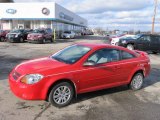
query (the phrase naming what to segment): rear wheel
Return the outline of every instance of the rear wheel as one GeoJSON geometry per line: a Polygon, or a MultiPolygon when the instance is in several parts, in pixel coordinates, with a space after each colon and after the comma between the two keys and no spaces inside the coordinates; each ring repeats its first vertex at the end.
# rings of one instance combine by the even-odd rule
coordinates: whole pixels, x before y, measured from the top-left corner
{"type": "Polygon", "coordinates": [[[128,44],[127,47],[127,49],[132,50],[134,50],[134,46],[132,44],[128,44]]]}
{"type": "Polygon", "coordinates": [[[49,95],[49,100],[51,104],[57,107],[62,107],[66,106],[72,101],[74,93],[73,87],[67,82],[62,82],[58,84],[53,87],[49,95]]]}
{"type": "Polygon", "coordinates": [[[130,85],[129,85],[132,90],[138,90],[142,88],[144,77],[142,73],[138,73],[134,75],[131,81],[130,85]]]}
{"type": "Polygon", "coordinates": [[[4,42],[5,41],[5,37],[1,37],[0,40],[0,41],[4,42]]]}

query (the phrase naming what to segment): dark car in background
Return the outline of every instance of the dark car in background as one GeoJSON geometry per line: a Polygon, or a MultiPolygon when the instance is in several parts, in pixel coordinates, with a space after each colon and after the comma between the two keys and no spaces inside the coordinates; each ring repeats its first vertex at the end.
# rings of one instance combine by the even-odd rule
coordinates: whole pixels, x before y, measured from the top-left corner
{"type": "Polygon", "coordinates": [[[47,41],[53,42],[52,41],[53,35],[51,34],[53,34],[51,29],[35,29],[32,33],[28,34],[27,39],[28,42],[31,43],[42,43],[42,44],[46,42],[47,41]]]}
{"type": "Polygon", "coordinates": [[[3,41],[1,42],[5,41],[6,37],[6,34],[10,31],[6,30],[0,30],[0,41],[3,41]]]}
{"type": "Polygon", "coordinates": [[[120,46],[126,47],[127,48],[131,50],[138,49],[136,50],[150,51],[156,54],[156,53],[160,52],[160,46],[159,48],[160,44],[160,35],[146,34],[140,34],[136,35],[134,38],[120,39],[120,40],[118,44],[120,46]]]}
{"type": "Polygon", "coordinates": [[[14,30],[10,32],[6,35],[6,38],[8,42],[23,42],[27,39],[27,35],[33,30],[29,30],[19,29],[18,30],[14,30]]]}

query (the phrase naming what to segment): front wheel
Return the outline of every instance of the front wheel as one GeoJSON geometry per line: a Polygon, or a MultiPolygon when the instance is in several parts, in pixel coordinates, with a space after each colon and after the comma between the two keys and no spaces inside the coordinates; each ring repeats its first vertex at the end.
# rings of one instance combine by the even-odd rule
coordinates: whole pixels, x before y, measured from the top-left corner
{"type": "Polygon", "coordinates": [[[21,36],[20,41],[22,44],[24,41],[24,40],[21,36]]]}
{"type": "Polygon", "coordinates": [[[128,44],[127,47],[129,50],[134,50],[134,46],[132,44],[128,44]]]}
{"type": "Polygon", "coordinates": [[[144,77],[142,73],[138,73],[134,75],[131,81],[130,85],[129,85],[132,90],[138,90],[142,88],[144,77]]]}
{"type": "Polygon", "coordinates": [[[152,51],[153,54],[158,54],[158,52],[156,51],[152,51]]]}
{"type": "Polygon", "coordinates": [[[44,37],[42,40],[42,44],[45,44],[46,43],[46,39],[44,37]]]}
{"type": "Polygon", "coordinates": [[[63,107],[69,105],[70,102],[72,101],[74,93],[73,87],[67,82],[63,82],[61,83],[60,83],[54,86],[51,91],[49,95],[49,100],[52,105],[58,107],[63,107]]]}
{"type": "Polygon", "coordinates": [[[5,37],[1,37],[0,40],[0,41],[4,42],[5,41],[5,37]]]}

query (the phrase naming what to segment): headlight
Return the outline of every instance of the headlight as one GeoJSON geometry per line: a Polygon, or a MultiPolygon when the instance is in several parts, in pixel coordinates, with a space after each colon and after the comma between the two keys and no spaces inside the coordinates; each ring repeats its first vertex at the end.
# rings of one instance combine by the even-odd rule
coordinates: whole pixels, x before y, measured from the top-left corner
{"type": "Polygon", "coordinates": [[[15,37],[17,37],[21,34],[16,34],[15,37]]]}
{"type": "Polygon", "coordinates": [[[22,84],[23,83],[28,84],[33,84],[39,82],[42,78],[43,80],[43,75],[37,74],[30,74],[25,76],[21,79],[22,84]]]}
{"type": "Polygon", "coordinates": [[[123,44],[127,43],[126,40],[123,40],[122,42],[123,44]]]}

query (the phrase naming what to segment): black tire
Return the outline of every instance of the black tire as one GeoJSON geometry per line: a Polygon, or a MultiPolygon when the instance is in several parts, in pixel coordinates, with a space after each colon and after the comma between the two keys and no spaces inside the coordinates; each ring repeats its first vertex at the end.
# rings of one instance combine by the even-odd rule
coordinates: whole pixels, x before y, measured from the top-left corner
{"type": "Polygon", "coordinates": [[[0,37],[0,41],[3,42],[5,41],[5,37],[0,37]]]}
{"type": "Polygon", "coordinates": [[[135,91],[141,89],[143,85],[144,78],[143,74],[139,72],[140,73],[137,73],[133,76],[131,81],[129,85],[130,89],[131,89],[135,91]],[[139,80],[139,83],[136,87],[136,81],[138,83],[137,77],[140,77],[141,80],[139,80]],[[141,81],[141,82],[140,83],[140,81],[141,81]]]}
{"type": "Polygon", "coordinates": [[[158,52],[156,51],[152,51],[153,54],[158,54],[158,52]]]}
{"type": "Polygon", "coordinates": [[[134,50],[134,46],[131,44],[127,44],[127,48],[130,50],[134,50]]]}
{"type": "MultiPolygon", "coordinates": [[[[60,83],[55,85],[52,89],[49,95],[49,101],[52,105],[61,108],[59,107],[63,107],[66,106],[70,104],[73,98],[74,94],[74,90],[70,83],[66,82],[62,82],[60,83]],[[54,94],[57,92],[55,91],[61,87],[65,87],[64,86],[68,88],[70,92],[69,94],[69,98],[66,99],[68,100],[64,103],[59,104],[55,101],[54,94]]],[[[60,103],[62,100],[61,98],[60,103]]]]}
{"type": "Polygon", "coordinates": [[[53,41],[52,37],[50,40],[51,44],[53,41]]]}
{"type": "Polygon", "coordinates": [[[44,44],[46,43],[46,39],[44,38],[43,38],[41,43],[44,44]]]}
{"type": "Polygon", "coordinates": [[[18,40],[22,43],[24,42],[24,41],[23,37],[22,37],[18,40]]]}

